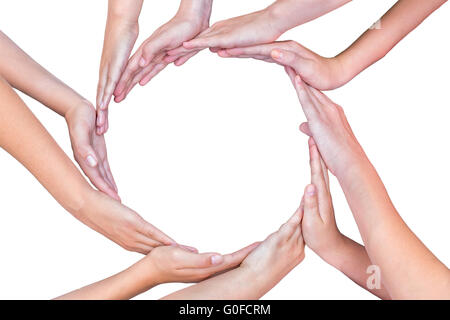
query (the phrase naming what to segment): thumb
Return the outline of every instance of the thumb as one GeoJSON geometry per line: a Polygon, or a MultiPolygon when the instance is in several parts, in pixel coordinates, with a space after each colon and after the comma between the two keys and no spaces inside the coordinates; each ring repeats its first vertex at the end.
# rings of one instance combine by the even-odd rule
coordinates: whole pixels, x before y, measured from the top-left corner
{"type": "Polygon", "coordinates": [[[78,138],[74,138],[74,150],[78,157],[90,167],[95,167],[98,165],[98,161],[96,153],[93,148],[89,142],[89,138],[87,132],[83,130],[83,132],[79,132],[76,136],[78,138]]]}
{"type": "Polygon", "coordinates": [[[313,221],[319,217],[319,210],[317,193],[317,189],[312,183],[305,188],[304,199],[304,214],[303,219],[306,221],[312,222],[313,221]]]}
{"type": "Polygon", "coordinates": [[[301,132],[310,137],[312,137],[312,135],[308,122],[305,122],[301,124],[299,128],[301,132]]]}
{"type": "Polygon", "coordinates": [[[158,37],[157,39],[151,40],[145,43],[142,48],[142,53],[139,62],[139,66],[142,68],[146,67],[154,58],[157,53],[161,50],[164,45],[161,40],[160,41],[158,37]]]}
{"type": "Polygon", "coordinates": [[[224,262],[224,258],[221,254],[217,253],[204,253],[200,254],[191,252],[189,251],[183,250],[183,253],[181,261],[186,268],[206,268],[219,265],[224,262]]]}
{"type": "MultiPolygon", "coordinates": [[[[297,54],[291,51],[279,49],[275,49],[271,51],[271,57],[276,61],[285,66],[289,66],[295,69],[296,64],[297,65],[298,61],[300,58],[297,54]]],[[[298,69],[297,72],[298,74],[298,69]]]]}

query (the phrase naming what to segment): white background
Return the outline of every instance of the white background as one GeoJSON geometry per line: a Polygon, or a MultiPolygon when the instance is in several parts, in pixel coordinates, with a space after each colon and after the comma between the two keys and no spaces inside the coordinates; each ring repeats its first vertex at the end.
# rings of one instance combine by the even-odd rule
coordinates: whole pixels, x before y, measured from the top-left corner
{"type": "MultiPolygon", "coordinates": [[[[261,239],[279,227],[296,209],[309,176],[307,140],[296,129],[304,118],[293,88],[281,67],[257,61],[221,59],[205,50],[181,68],[170,66],[145,87],[135,89],[123,103],[110,106],[111,128],[107,136],[110,162],[124,203],[180,242],[195,246],[203,251],[229,252],[261,239]]],[[[343,106],[354,131],[383,179],[397,208],[410,227],[445,264],[450,264],[449,235],[450,210],[448,182],[450,178],[449,125],[450,111],[448,79],[450,48],[448,40],[450,8],[445,4],[383,59],[342,88],[328,93],[331,98],[343,106]]],[[[48,299],[104,278],[129,266],[140,258],[138,254],[127,252],[80,223],[58,205],[38,182],[12,157],[0,149],[0,298],[48,299]]],[[[90,100],[94,102],[108,1],[2,0],[0,4],[0,28],[35,59],[90,100]]],[[[379,1],[359,0],[321,18],[286,33],[281,39],[293,39],[325,56],[332,56],[343,50],[384,13],[396,1],[390,0],[379,1]]],[[[307,249],[305,261],[263,298],[270,299],[331,299],[340,298],[375,299],[307,249]]],[[[137,45],[174,14],[179,1],[146,1],[140,20],[141,31],[137,45]]],[[[65,120],[33,100],[24,96],[25,101],[72,159],[65,120]]],[[[261,9],[271,2],[258,0],[236,1],[215,0],[211,22],[261,9]]],[[[333,178],[332,189],[338,224],[343,233],[360,242],[357,228],[340,189],[333,178]]],[[[184,286],[177,283],[158,287],[137,298],[155,299],[184,286]]]]}

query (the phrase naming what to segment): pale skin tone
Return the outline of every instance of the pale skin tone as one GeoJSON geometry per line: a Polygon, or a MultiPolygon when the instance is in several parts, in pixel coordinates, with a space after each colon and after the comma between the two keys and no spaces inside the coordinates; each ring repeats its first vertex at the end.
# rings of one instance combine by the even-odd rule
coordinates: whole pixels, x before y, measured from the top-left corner
{"type": "MultiPolygon", "coordinates": [[[[138,18],[144,1],[124,0],[109,0],[108,15],[100,72],[97,99],[97,133],[102,134],[106,132],[109,126],[108,119],[108,107],[114,93],[116,102],[122,102],[136,84],[145,85],[169,64],[165,59],[168,51],[182,45],[184,41],[190,40],[209,27],[209,23],[212,7],[212,0],[181,0],[179,9],[173,18],[159,28],[147,39],[143,42],[134,54],[130,56],[138,34],[138,18]]],[[[178,55],[175,64],[180,65],[184,63],[196,54],[196,52],[190,52],[185,54],[178,55]]]]}
{"type": "Polygon", "coordinates": [[[97,108],[98,115],[97,126],[97,133],[102,134],[106,132],[109,126],[108,119],[108,106],[113,94],[115,102],[122,102],[137,84],[144,86],[170,63],[180,66],[206,47],[215,52],[222,48],[229,48],[273,42],[284,32],[298,25],[308,22],[345,4],[351,0],[279,0],[267,8],[254,13],[219,22],[209,28],[209,23],[213,0],[182,0],[178,11],[174,18],[154,32],[138,49],[125,66],[124,62],[128,57],[138,32],[127,32],[127,36],[123,36],[114,30],[121,30],[117,25],[133,25],[132,30],[138,30],[138,24],[137,20],[142,5],[142,1],[129,0],[122,6],[122,10],[115,10],[120,4],[120,0],[109,0],[109,12],[121,12],[117,15],[108,14],[108,20],[101,66],[98,91],[97,108]],[[117,66],[112,69],[105,67],[109,64],[117,66]],[[119,23],[123,19],[127,23],[119,23]],[[124,41],[118,41],[122,36],[124,41]],[[121,54],[116,54],[117,49],[121,54]]]}
{"type": "Polygon", "coordinates": [[[333,102],[321,92],[305,83],[293,70],[288,68],[288,73],[294,85],[308,122],[300,126],[303,132],[313,137],[325,165],[337,178],[343,190],[360,232],[369,258],[372,263],[380,268],[382,281],[384,288],[392,299],[450,299],[450,271],[417,237],[408,227],[394,207],[384,186],[375,169],[368,159],[349,126],[342,108],[333,102]]]}
{"type": "Polygon", "coordinates": [[[207,299],[211,300],[230,299],[259,299],[273,287],[304,259],[304,242],[301,229],[302,212],[299,208],[289,220],[261,243],[255,243],[234,253],[222,256],[212,253],[197,254],[175,246],[158,247],[140,261],[124,271],[106,279],[61,296],[56,299],[129,299],[160,284],[172,282],[201,282],[171,294],[161,299],[170,300],[182,299],[187,300],[207,299]]]}
{"type": "MultiPolygon", "coordinates": [[[[41,124],[26,106],[6,80],[0,76],[0,146],[25,166],[60,204],[76,218],[91,228],[102,234],[126,249],[146,254],[157,246],[174,244],[174,240],[146,221],[139,215],[116,200],[99,191],[93,189],[41,124]]],[[[82,138],[87,135],[88,144],[93,141],[93,148],[98,143],[104,143],[103,138],[91,133],[94,127],[95,111],[94,107],[65,85],[47,72],[20,51],[18,55],[12,57],[16,69],[21,74],[27,74],[21,81],[13,70],[0,63],[2,71],[15,87],[30,94],[66,117],[74,148],[77,146],[77,141],[84,143],[83,139],[78,140],[72,136],[79,134],[82,138]],[[67,111],[65,107],[74,108],[67,111]]],[[[11,41],[1,34],[2,49],[0,55],[8,54],[10,49],[15,47],[5,47],[3,43],[11,41]]]]}
{"type": "Polygon", "coordinates": [[[330,90],[343,86],[364,70],[382,58],[408,34],[424,21],[428,16],[448,0],[399,0],[380,20],[374,27],[369,29],[348,48],[341,53],[331,58],[323,57],[293,41],[283,41],[264,44],[235,46],[229,49],[218,50],[218,55],[222,57],[252,58],[280,64],[294,69],[306,83],[320,90],[330,90]]]}
{"type": "Polygon", "coordinates": [[[175,246],[163,246],[156,248],[149,254],[138,262],[125,270],[108,278],[61,296],[56,299],[77,300],[120,300],[129,299],[160,284],[172,282],[197,282],[215,275],[237,267],[259,243],[255,243],[236,252],[222,256],[216,253],[204,253],[200,254],[175,246]]]}
{"type": "Polygon", "coordinates": [[[4,34],[0,32],[0,74],[11,86],[34,98],[65,118],[67,123],[75,158],[81,168],[89,179],[98,189],[114,199],[119,200],[118,190],[110,169],[104,137],[100,137],[95,134],[95,113],[90,103],[47,71],[24,52],[4,34]]]}
{"type": "Polygon", "coordinates": [[[140,261],[124,271],[106,279],[61,296],[56,299],[129,299],[160,284],[171,282],[202,282],[168,295],[162,299],[182,299],[187,300],[210,299],[214,300],[223,299],[259,299],[279,282],[286,275],[304,259],[304,243],[301,228],[302,213],[300,207],[289,220],[261,243],[255,243],[232,254],[222,256],[212,253],[197,254],[175,246],[167,247],[158,247],[140,261]]]}
{"type": "Polygon", "coordinates": [[[369,266],[373,265],[364,247],[341,233],[336,224],[329,184],[328,169],[325,163],[321,157],[314,140],[310,137],[309,142],[309,147],[311,174],[311,184],[306,189],[302,204],[304,212],[302,222],[302,232],[307,245],[326,262],[342,272],[360,286],[382,299],[391,299],[385,288],[381,285],[381,289],[367,289],[367,282],[368,275],[367,270],[369,266]]]}

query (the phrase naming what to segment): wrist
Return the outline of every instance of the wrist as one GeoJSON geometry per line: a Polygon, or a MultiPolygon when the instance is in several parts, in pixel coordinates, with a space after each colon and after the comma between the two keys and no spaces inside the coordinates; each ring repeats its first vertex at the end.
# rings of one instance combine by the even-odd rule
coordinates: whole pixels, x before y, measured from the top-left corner
{"type": "Polygon", "coordinates": [[[126,271],[136,285],[136,290],[140,292],[146,291],[162,283],[161,278],[153,263],[152,264],[151,252],[149,255],[143,258],[139,261],[127,269],[126,271]]]}
{"type": "Polygon", "coordinates": [[[344,85],[350,81],[361,71],[357,69],[358,64],[353,60],[351,56],[347,51],[343,51],[331,59],[332,59],[335,66],[336,72],[339,76],[339,80],[340,86],[344,85]]]}
{"type": "Polygon", "coordinates": [[[176,17],[182,19],[187,20],[197,25],[200,30],[203,30],[209,27],[210,18],[212,10],[212,4],[213,0],[182,0],[179,7],[176,17]]]}

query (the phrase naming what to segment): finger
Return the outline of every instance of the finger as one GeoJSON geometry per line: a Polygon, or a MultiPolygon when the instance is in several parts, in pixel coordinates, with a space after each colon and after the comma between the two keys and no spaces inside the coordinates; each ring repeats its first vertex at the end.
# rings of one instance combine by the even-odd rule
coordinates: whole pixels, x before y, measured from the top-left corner
{"type": "Polygon", "coordinates": [[[174,62],[175,66],[180,66],[184,65],[187,61],[197,54],[200,51],[195,51],[191,53],[181,57],[174,62]]]}
{"type": "Polygon", "coordinates": [[[224,258],[221,254],[217,253],[201,253],[203,254],[194,253],[191,251],[179,248],[176,253],[177,260],[181,261],[184,266],[179,269],[203,269],[222,264],[224,262],[224,258]]]}
{"type": "Polygon", "coordinates": [[[178,246],[183,249],[190,251],[194,253],[198,253],[198,249],[197,249],[193,247],[179,244],[178,246]]]}
{"type": "Polygon", "coordinates": [[[97,95],[96,104],[97,110],[101,109],[103,108],[102,103],[104,94],[104,90],[106,86],[108,69],[107,66],[105,69],[101,71],[101,73],[99,77],[99,80],[97,88],[97,95]]]}
{"type": "Polygon", "coordinates": [[[298,74],[295,77],[295,88],[297,92],[298,97],[304,112],[308,120],[316,118],[318,113],[317,107],[313,98],[308,88],[307,84],[305,84],[298,74]]]}
{"type": "Polygon", "coordinates": [[[285,66],[284,68],[286,73],[287,73],[294,87],[295,87],[295,79],[296,75],[295,71],[291,67],[285,66]]]}
{"type": "Polygon", "coordinates": [[[167,55],[170,56],[179,56],[184,55],[192,51],[185,48],[182,45],[178,47],[167,51],[167,55]]]}
{"type": "Polygon", "coordinates": [[[317,195],[317,190],[316,188],[312,183],[305,188],[304,199],[304,217],[305,221],[317,221],[319,218],[322,223],[322,221],[319,212],[318,200],[317,195]]]}
{"type": "Polygon", "coordinates": [[[221,50],[221,48],[213,47],[209,49],[211,52],[216,53],[220,50],[221,50]]]}
{"type": "Polygon", "coordinates": [[[165,46],[165,41],[166,41],[165,37],[155,37],[157,38],[150,39],[143,44],[141,52],[141,56],[139,58],[139,65],[141,68],[145,68],[150,62],[152,62],[155,57],[165,46]]]}
{"type": "Polygon", "coordinates": [[[164,244],[160,242],[149,238],[141,234],[137,234],[139,235],[136,235],[136,242],[141,245],[149,247],[154,248],[161,246],[164,246],[164,244]]]}
{"type": "Polygon", "coordinates": [[[245,47],[236,48],[232,48],[226,49],[227,54],[233,56],[240,56],[244,55],[249,56],[254,56],[256,55],[270,57],[271,55],[271,51],[275,48],[275,44],[268,44],[264,45],[261,45],[245,47]]]}
{"type": "Polygon", "coordinates": [[[100,191],[106,194],[110,197],[116,200],[120,201],[119,197],[115,191],[107,182],[103,177],[98,169],[87,166],[83,164],[80,164],[80,166],[83,171],[93,185],[100,191]]]}
{"type": "Polygon", "coordinates": [[[143,86],[145,85],[167,66],[167,64],[163,63],[159,63],[161,64],[156,65],[154,69],[140,81],[140,85],[143,86]]]}
{"type": "Polygon", "coordinates": [[[281,226],[278,232],[283,239],[287,240],[292,237],[296,229],[300,227],[301,217],[301,211],[299,207],[295,212],[293,216],[285,223],[281,226]]]}
{"type": "Polygon", "coordinates": [[[118,80],[118,78],[113,78],[115,79],[110,78],[112,79],[108,79],[108,82],[104,91],[104,93],[100,104],[100,108],[105,111],[108,107],[111,100],[112,96],[117,84],[118,80]]]}
{"type": "Polygon", "coordinates": [[[309,141],[310,165],[311,169],[311,182],[316,188],[319,206],[319,213],[321,216],[327,212],[330,212],[330,201],[328,185],[326,180],[321,162],[321,157],[313,138],[310,138],[309,141]]]}
{"type": "Polygon", "coordinates": [[[281,64],[285,66],[288,66],[294,69],[297,73],[301,73],[297,69],[296,67],[298,63],[299,57],[294,52],[287,50],[277,49],[275,49],[271,51],[270,56],[276,61],[281,64]]]}
{"type": "Polygon", "coordinates": [[[107,175],[110,181],[112,182],[114,188],[118,193],[118,188],[112,173],[110,167],[108,159],[107,158],[103,161],[103,165],[105,169],[107,175]]]}
{"type": "Polygon", "coordinates": [[[312,137],[312,135],[311,131],[309,127],[309,124],[306,122],[305,122],[301,124],[299,128],[301,132],[310,137],[312,137]]]}
{"type": "Polygon", "coordinates": [[[217,45],[210,45],[212,42],[210,38],[206,37],[200,37],[201,35],[200,36],[196,38],[189,41],[184,42],[183,45],[184,48],[189,50],[196,49],[204,49],[208,47],[217,47],[217,45]]]}
{"type": "Polygon", "coordinates": [[[118,100],[118,97],[122,96],[122,94],[128,86],[129,82],[134,78],[135,74],[139,72],[142,69],[139,65],[139,61],[141,54],[139,50],[130,58],[130,59],[127,64],[127,65],[118,82],[114,91],[115,101],[119,102],[123,100],[118,100]]]}
{"type": "Polygon", "coordinates": [[[142,226],[140,231],[144,236],[149,237],[154,240],[158,241],[166,245],[169,245],[176,244],[176,241],[171,238],[164,233],[160,230],[151,224],[145,221],[142,226]]]}

